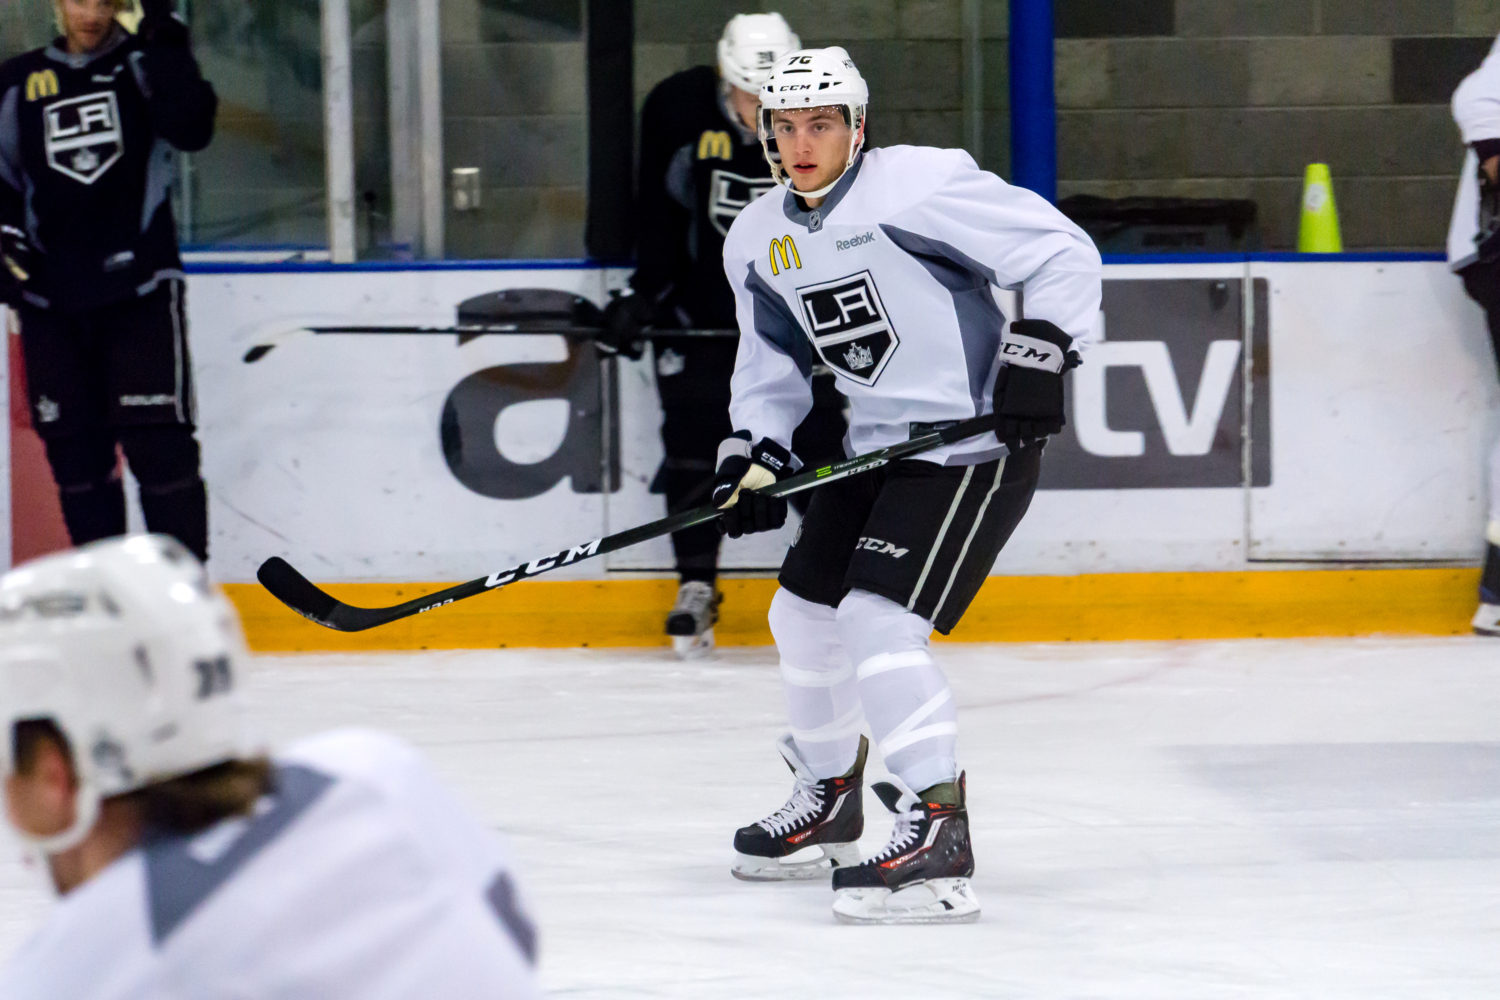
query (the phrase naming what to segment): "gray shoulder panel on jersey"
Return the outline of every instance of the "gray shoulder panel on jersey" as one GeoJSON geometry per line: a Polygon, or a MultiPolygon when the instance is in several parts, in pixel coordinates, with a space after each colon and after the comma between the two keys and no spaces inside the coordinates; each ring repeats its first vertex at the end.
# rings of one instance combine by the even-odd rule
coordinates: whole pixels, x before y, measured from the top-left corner
{"type": "Polygon", "coordinates": [[[994,271],[947,243],[904,230],[889,224],[881,224],[880,228],[895,245],[916,259],[951,294],[965,356],[971,394],[977,413],[999,354],[1001,336],[1006,320],[995,301],[992,287],[1000,284],[994,271]]]}
{"type": "Polygon", "coordinates": [[[154,141],[148,160],[139,232],[144,233],[148,228],[155,214],[170,196],[170,189],[176,179],[177,169],[174,149],[163,139],[159,137],[154,141]]]}
{"type": "Polygon", "coordinates": [[[491,881],[484,894],[486,901],[529,964],[536,966],[537,934],[535,926],[530,918],[520,907],[513,881],[508,873],[501,872],[491,881]]]}
{"type": "Polygon", "coordinates": [[[756,332],[768,343],[792,359],[804,377],[809,377],[814,363],[811,343],[784,301],[756,272],[752,262],[746,265],[746,286],[753,298],[753,322],[756,332]]]}
{"type": "Polygon", "coordinates": [[[17,112],[20,88],[19,83],[6,90],[0,97],[0,180],[19,192],[23,189],[19,132],[17,112]]]}
{"type": "Polygon", "coordinates": [[[144,51],[138,50],[131,53],[127,58],[132,74],[143,95],[149,99],[152,95],[150,84],[143,67],[144,51]]]}
{"type": "Polygon", "coordinates": [[[688,144],[679,148],[669,161],[664,181],[664,187],[670,197],[684,208],[691,211],[695,202],[693,189],[692,166],[692,146],[688,144]]]}
{"type": "Polygon", "coordinates": [[[153,941],[158,946],[212,895],[318,800],[335,781],[332,777],[301,765],[277,765],[275,772],[275,793],[266,797],[229,846],[209,860],[201,860],[191,852],[196,836],[169,834],[149,837],[143,848],[147,896],[153,941]]]}

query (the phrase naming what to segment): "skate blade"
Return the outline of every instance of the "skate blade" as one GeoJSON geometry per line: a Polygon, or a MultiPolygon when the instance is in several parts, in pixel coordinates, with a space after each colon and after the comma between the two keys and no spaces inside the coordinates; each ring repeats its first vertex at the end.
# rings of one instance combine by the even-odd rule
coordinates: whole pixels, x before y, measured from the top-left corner
{"type": "Polygon", "coordinates": [[[833,845],[815,845],[821,853],[816,857],[790,861],[785,858],[767,858],[737,853],[730,873],[739,880],[755,882],[801,881],[829,877],[834,868],[859,864],[860,860],[857,844],[850,843],[833,845]]]}
{"type": "Polygon", "coordinates": [[[701,635],[683,636],[672,636],[672,643],[674,652],[679,659],[688,660],[705,658],[711,656],[715,649],[713,630],[709,629],[701,635]]]}
{"type": "Polygon", "coordinates": [[[931,880],[905,887],[896,893],[882,887],[838,890],[833,907],[834,916],[842,922],[853,924],[924,924],[973,922],[979,919],[980,906],[967,877],[931,880]]]}

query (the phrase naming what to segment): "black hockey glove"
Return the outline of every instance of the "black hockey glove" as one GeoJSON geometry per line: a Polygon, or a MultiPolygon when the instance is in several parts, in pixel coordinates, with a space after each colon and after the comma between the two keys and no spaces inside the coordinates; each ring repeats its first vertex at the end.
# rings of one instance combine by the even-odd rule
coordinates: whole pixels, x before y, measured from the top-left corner
{"type": "Polygon", "coordinates": [[[725,510],[719,521],[721,531],[733,539],[745,534],[777,529],[786,522],[788,502],[784,497],[772,497],[757,491],[793,474],[800,465],[792,453],[766,437],[752,447],[749,431],[737,431],[720,444],[718,470],[712,493],[712,504],[725,510]]]}
{"type": "Polygon", "coordinates": [[[639,294],[620,295],[616,292],[604,309],[603,325],[596,341],[597,348],[603,353],[619,355],[634,360],[641,358],[644,350],[643,331],[652,325],[659,311],[654,296],[639,294]]]}
{"type": "Polygon", "coordinates": [[[189,46],[189,29],[176,13],[174,0],[141,0],[142,17],[137,33],[143,44],[185,47],[189,46]]]}
{"type": "Polygon", "coordinates": [[[1012,323],[1009,330],[1002,335],[1001,356],[1006,363],[999,369],[994,390],[997,436],[1013,451],[1060,431],[1065,426],[1063,375],[1081,362],[1080,355],[1069,349],[1072,339],[1054,324],[1043,320],[1020,320],[1012,323]]]}
{"type": "Polygon", "coordinates": [[[20,290],[30,280],[35,258],[35,252],[26,234],[18,228],[10,225],[0,225],[0,264],[4,265],[0,273],[0,300],[12,305],[18,304],[20,300],[20,290]]]}

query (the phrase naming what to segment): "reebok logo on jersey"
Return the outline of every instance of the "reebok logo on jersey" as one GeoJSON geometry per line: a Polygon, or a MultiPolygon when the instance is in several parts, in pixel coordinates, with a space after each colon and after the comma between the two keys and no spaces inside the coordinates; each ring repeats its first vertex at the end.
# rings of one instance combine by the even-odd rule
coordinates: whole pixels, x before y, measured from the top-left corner
{"type": "Polygon", "coordinates": [[[858,235],[846,240],[836,240],[835,244],[836,250],[841,251],[854,248],[862,245],[874,242],[875,238],[873,231],[867,231],[866,233],[858,235]]]}
{"type": "Polygon", "coordinates": [[[895,559],[900,559],[908,553],[910,549],[903,547],[898,547],[886,541],[871,537],[860,537],[856,544],[855,548],[875,552],[881,555],[889,555],[895,559]]]}

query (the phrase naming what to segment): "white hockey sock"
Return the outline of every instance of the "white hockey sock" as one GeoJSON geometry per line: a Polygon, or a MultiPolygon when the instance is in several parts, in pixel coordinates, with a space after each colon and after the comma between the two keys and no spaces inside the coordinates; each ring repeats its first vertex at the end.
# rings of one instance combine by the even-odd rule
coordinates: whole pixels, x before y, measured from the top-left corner
{"type": "Polygon", "coordinates": [[[769,610],[769,622],[780,656],[780,666],[793,740],[798,753],[808,770],[818,779],[843,775],[853,764],[857,756],[861,723],[860,699],[854,669],[840,642],[835,619],[835,609],[805,600],[778,588],[769,610]]]}
{"type": "Polygon", "coordinates": [[[887,768],[916,793],[957,778],[956,743],[956,711],[948,681],[927,648],[932,623],[885,598],[856,589],[846,596],[837,610],[838,632],[856,669],[860,700],[887,768]]]}

